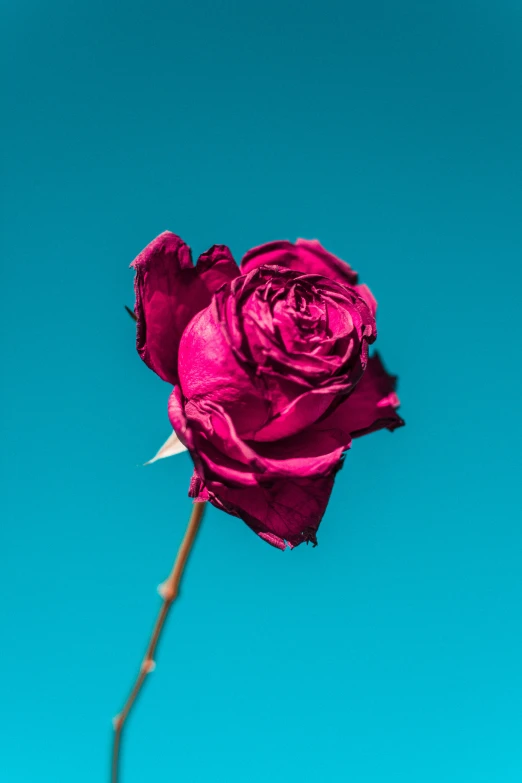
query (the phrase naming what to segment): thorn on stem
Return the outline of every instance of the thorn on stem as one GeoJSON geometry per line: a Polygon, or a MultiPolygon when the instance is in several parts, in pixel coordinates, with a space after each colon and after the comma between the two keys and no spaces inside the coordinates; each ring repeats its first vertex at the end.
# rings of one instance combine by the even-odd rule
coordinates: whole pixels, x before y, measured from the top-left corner
{"type": "Polygon", "coordinates": [[[166,598],[166,587],[165,583],[162,583],[158,585],[157,590],[158,594],[164,599],[166,598]]]}
{"type": "Polygon", "coordinates": [[[149,674],[151,673],[155,670],[156,666],[156,664],[154,660],[151,659],[147,659],[142,662],[141,668],[142,670],[145,674],[149,674]]]}
{"type": "Polygon", "coordinates": [[[162,597],[164,601],[172,601],[175,597],[176,594],[173,591],[171,586],[168,581],[167,581],[160,584],[157,589],[158,593],[162,597]]]}

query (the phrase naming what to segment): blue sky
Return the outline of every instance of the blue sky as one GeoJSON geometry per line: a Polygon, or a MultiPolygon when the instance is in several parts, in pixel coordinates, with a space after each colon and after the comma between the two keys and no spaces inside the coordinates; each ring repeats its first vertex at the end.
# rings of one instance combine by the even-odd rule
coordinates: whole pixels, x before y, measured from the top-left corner
{"type": "Polygon", "coordinates": [[[3,300],[1,625],[4,675],[0,735],[3,782],[91,783],[107,779],[111,721],[130,686],[158,606],[156,586],[167,575],[190,511],[187,491],[191,468],[187,454],[143,468],[169,433],[166,405],[170,389],[139,361],[125,304],[133,305],[131,260],[157,233],[170,228],[200,253],[216,242],[228,244],[237,260],[253,245],[275,239],[316,238],[358,270],[379,301],[377,346],[391,372],[397,373],[406,428],[358,440],[348,455],[319,533],[319,546],[282,553],[259,541],[243,523],[210,508],[158,655],[158,664],[126,734],[122,783],[237,781],[389,783],[515,783],[522,775],[520,702],[522,698],[520,471],[520,322],[522,178],[522,13],[516,3],[313,2],[80,2],[3,3],[0,54],[4,71],[1,230],[3,300]]]}

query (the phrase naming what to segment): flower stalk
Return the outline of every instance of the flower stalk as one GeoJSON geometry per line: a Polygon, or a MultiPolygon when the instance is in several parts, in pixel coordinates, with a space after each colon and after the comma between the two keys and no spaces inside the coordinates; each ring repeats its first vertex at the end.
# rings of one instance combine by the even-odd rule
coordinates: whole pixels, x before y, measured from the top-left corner
{"type": "Polygon", "coordinates": [[[141,691],[147,677],[155,668],[155,655],[162,632],[171,607],[179,593],[179,589],[185,566],[194,543],[202,519],[205,506],[205,502],[195,502],[184,537],[179,549],[171,572],[166,581],[159,586],[158,591],[163,599],[162,605],[154,626],[150,640],[137,677],[122,710],[113,720],[114,732],[112,754],[111,777],[111,783],[118,783],[119,779],[120,754],[123,731],[128,717],[141,691]]]}

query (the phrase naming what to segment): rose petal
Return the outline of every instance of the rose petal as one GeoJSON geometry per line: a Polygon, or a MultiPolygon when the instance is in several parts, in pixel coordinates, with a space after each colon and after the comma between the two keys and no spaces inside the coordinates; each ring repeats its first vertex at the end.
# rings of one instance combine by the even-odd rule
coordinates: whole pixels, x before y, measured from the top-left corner
{"type": "Polygon", "coordinates": [[[240,273],[239,269],[228,247],[224,245],[214,245],[207,251],[199,256],[196,265],[196,270],[200,278],[204,283],[206,288],[211,295],[217,291],[222,285],[236,278],[240,273]]]}
{"type": "Polygon", "coordinates": [[[286,544],[292,548],[302,543],[310,541],[316,545],[316,533],[327,506],[333,486],[336,471],[332,471],[329,475],[304,479],[294,478],[279,479],[268,483],[260,483],[253,487],[232,487],[223,485],[213,481],[204,481],[210,502],[216,507],[245,521],[253,531],[273,546],[283,549],[286,544]]]}
{"type": "Polygon", "coordinates": [[[208,305],[212,295],[223,283],[236,277],[240,272],[226,246],[215,246],[199,258],[197,266],[193,267],[190,248],[177,236],[170,232],[164,232],[151,242],[130,265],[136,270],[135,283],[137,327],[136,343],[138,352],[145,363],[163,379],[174,385],[178,380],[178,354],[179,344],[183,331],[194,315],[208,305]]]}
{"type": "Polygon", "coordinates": [[[179,353],[179,369],[180,383],[184,397],[188,399],[205,396],[220,404],[227,410],[233,412],[235,424],[240,433],[263,426],[269,417],[269,406],[263,396],[261,384],[251,377],[244,367],[240,366],[233,353],[220,325],[215,308],[210,306],[196,316],[187,327],[181,339],[179,353]]]}
{"type": "Polygon", "coordinates": [[[243,275],[262,265],[274,264],[298,271],[320,275],[344,284],[355,285],[357,281],[358,275],[348,264],[329,252],[316,240],[310,240],[298,239],[295,245],[285,240],[272,242],[253,248],[246,253],[240,264],[243,275]]]}
{"type": "Polygon", "coordinates": [[[183,452],[187,450],[187,448],[179,439],[176,433],[174,431],[153,458],[144,464],[147,465],[154,463],[154,462],[183,452]]]}
{"type": "Polygon", "coordinates": [[[395,391],[397,377],[387,374],[379,355],[375,353],[369,360],[364,374],[355,389],[349,397],[337,407],[335,411],[312,427],[322,430],[332,427],[341,429],[355,438],[383,428],[391,431],[405,424],[403,419],[395,412],[400,403],[395,391]]]}
{"type": "Polygon", "coordinates": [[[304,393],[291,402],[265,425],[252,433],[251,438],[256,441],[265,442],[270,442],[289,437],[307,428],[324,414],[336,399],[336,393],[344,388],[340,386],[338,391],[333,385],[304,393]]]}
{"type": "Polygon", "coordinates": [[[212,478],[219,481],[252,486],[259,481],[266,481],[282,477],[299,478],[328,474],[340,461],[343,451],[348,448],[351,438],[341,433],[340,437],[315,438],[297,437],[266,444],[258,444],[253,441],[243,441],[238,434],[230,415],[218,403],[201,400],[187,402],[184,411],[177,386],[169,399],[169,413],[172,424],[201,466],[201,474],[204,479],[212,478]],[[323,449],[316,448],[319,441],[323,449]]]}
{"type": "Polygon", "coordinates": [[[375,298],[367,285],[361,284],[354,287],[359,295],[364,299],[368,306],[374,318],[375,318],[377,307],[377,302],[375,298]]]}

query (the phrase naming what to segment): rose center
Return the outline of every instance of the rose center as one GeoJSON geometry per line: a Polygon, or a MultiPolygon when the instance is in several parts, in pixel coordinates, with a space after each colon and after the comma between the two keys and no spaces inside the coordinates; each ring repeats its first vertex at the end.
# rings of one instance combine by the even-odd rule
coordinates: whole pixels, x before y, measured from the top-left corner
{"type": "Polygon", "coordinates": [[[274,326],[277,330],[286,350],[290,352],[312,352],[319,348],[328,336],[327,321],[327,310],[324,302],[313,287],[298,281],[288,287],[283,297],[277,298],[272,307],[274,326]]]}

